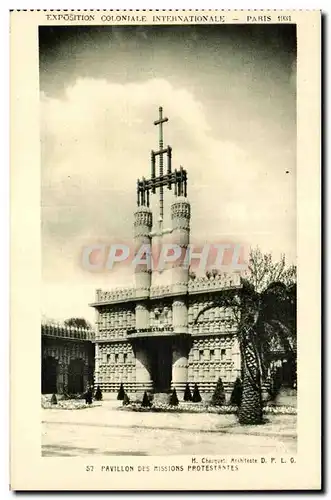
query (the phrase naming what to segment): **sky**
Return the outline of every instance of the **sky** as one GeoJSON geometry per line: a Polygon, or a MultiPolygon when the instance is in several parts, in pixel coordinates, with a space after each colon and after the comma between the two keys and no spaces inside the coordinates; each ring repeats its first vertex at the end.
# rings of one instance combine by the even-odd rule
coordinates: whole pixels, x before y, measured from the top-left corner
{"type": "Polygon", "coordinates": [[[188,171],[188,198],[192,205],[191,241],[229,241],[251,246],[259,246],[263,252],[272,252],[275,260],[284,252],[289,264],[296,261],[296,28],[289,25],[207,25],[201,26],[165,26],[39,27],[41,151],[42,306],[42,315],[59,320],[79,315],[93,322],[95,312],[87,305],[94,301],[95,289],[132,285],[132,276],[128,268],[120,268],[116,271],[93,273],[82,268],[81,256],[84,246],[101,242],[131,242],[136,201],[136,179],[150,174],[150,149],[157,149],[158,132],[152,123],[158,116],[158,108],[161,104],[169,121],[164,127],[165,142],[173,147],[173,165],[177,168],[181,165],[188,171]]]}

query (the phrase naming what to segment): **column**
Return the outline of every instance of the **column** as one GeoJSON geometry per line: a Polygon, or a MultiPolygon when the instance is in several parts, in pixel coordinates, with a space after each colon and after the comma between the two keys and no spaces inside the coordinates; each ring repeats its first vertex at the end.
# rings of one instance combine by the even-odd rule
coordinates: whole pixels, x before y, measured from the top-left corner
{"type": "Polygon", "coordinates": [[[188,317],[187,304],[185,298],[178,298],[173,301],[173,316],[172,314],[173,321],[173,325],[174,333],[180,333],[178,334],[188,333],[188,317]]]}
{"type": "Polygon", "coordinates": [[[173,346],[172,361],[172,387],[175,388],[178,394],[181,398],[184,392],[186,384],[188,381],[188,351],[189,351],[187,343],[183,340],[177,340],[173,346]]]}
{"type": "Polygon", "coordinates": [[[135,313],[135,325],[137,330],[141,329],[145,329],[149,327],[150,322],[149,321],[149,315],[150,315],[148,307],[146,303],[138,303],[136,304],[135,313]]]}
{"type": "Polygon", "coordinates": [[[177,196],[171,206],[172,232],[172,243],[181,247],[182,255],[181,253],[182,258],[174,262],[172,272],[172,288],[174,293],[187,293],[189,274],[188,264],[184,261],[190,237],[190,205],[187,199],[182,196],[177,196]]]}
{"type": "Polygon", "coordinates": [[[135,365],[136,371],[136,388],[137,392],[143,393],[145,391],[150,392],[153,388],[153,384],[151,379],[149,363],[148,356],[146,348],[138,347],[135,353],[136,361],[135,365]]]}
{"type": "Polygon", "coordinates": [[[139,206],[134,215],[134,232],[135,258],[145,260],[145,263],[136,264],[134,270],[135,274],[136,294],[137,297],[145,298],[149,297],[151,282],[151,262],[148,258],[145,259],[146,254],[151,253],[151,240],[152,218],[152,213],[149,207],[143,206],[139,206]]]}
{"type": "Polygon", "coordinates": [[[98,343],[96,341],[95,346],[95,360],[94,379],[94,383],[96,387],[99,383],[99,379],[100,361],[100,347],[98,343]]]}

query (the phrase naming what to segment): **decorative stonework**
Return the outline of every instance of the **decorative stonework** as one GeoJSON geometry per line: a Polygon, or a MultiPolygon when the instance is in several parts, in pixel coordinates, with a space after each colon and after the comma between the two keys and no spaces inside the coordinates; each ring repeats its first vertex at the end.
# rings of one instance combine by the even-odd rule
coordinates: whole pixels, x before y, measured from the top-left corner
{"type": "Polygon", "coordinates": [[[152,213],[149,207],[142,206],[137,209],[137,210],[134,215],[134,227],[145,226],[151,228],[152,226],[152,213]]]}
{"type": "MultiPolygon", "coordinates": [[[[108,292],[98,291],[96,307],[99,312],[96,352],[96,378],[104,391],[117,391],[121,382],[127,391],[137,392],[153,389],[152,373],[159,354],[157,348],[169,353],[162,362],[172,363],[172,386],[181,392],[187,383],[198,383],[201,392],[211,392],[215,386],[218,377],[222,376],[225,385],[232,383],[240,369],[239,351],[235,338],[237,325],[232,310],[216,305],[224,290],[240,288],[240,276],[236,274],[189,279],[189,269],[184,267],[182,259],[178,259],[161,272],[157,271],[152,273],[146,264],[136,266],[134,272],[134,288],[113,290],[108,292]],[[154,363],[149,356],[155,356],[154,363]]],[[[170,146],[163,148],[162,126],[168,119],[163,117],[160,107],[160,117],[154,124],[160,126],[159,150],[151,153],[151,179],[143,178],[137,182],[137,209],[134,215],[134,249],[136,255],[142,245],[153,245],[154,250],[166,241],[181,246],[183,257],[190,241],[190,228],[191,208],[187,198],[187,172],[183,169],[172,171],[172,150],[170,146]],[[165,187],[172,189],[175,197],[170,209],[171,227],[167,229],[163,226],[164,192],[165,187]],[[159,192],[159,222],[153,229],[153,215],[149,207],[150,197],[159,192]],[[163,164],[157,162],[167,154],[167,174],[162,170],[163,164]],[[155,173],[159,165],[159,176],[155,173]]],[[[162,365],[165,373],[171,367],[162,365]]],[[[154,372],[153,381],[158,380],[154,372]]]]}
{"type": "Polygon", "coordinates": [[[178,197],[172,204],[171,207],[171,218],[173,219],[177,218],[178,219],[183,219],[189,220],[190,218],[190,204],[186,198],[182,197],[178,197]]]}
{"type": "Polygon", "coordinates": [[[127,288],[115,288],[111,290],[102,290],[98,289],[96,295],[96,301],[97,303],[108,302],[115,302],[127,300],[134,298],[134,294],[135,290],[132,286],[127,288]]]}
{"type": "Polygon", "coordinates": [[[60,338],[64,339],[79,340],[94,340],[95,333],[90,329],[75,327],[68,326],[60,323],[43,323],[41,326],[41,335],[46,337],[60,338]]]}
{"type": "Polygon", "coordinates": [[[188,287],[189,292],[212,291],[220,291],[224,289],[233,288],[237,288],[241,286],[239,273],[224,273],[215,277],[212,276],[209,278],[205,276],[203,277],[198,277],[189,280],[188,287]]]}

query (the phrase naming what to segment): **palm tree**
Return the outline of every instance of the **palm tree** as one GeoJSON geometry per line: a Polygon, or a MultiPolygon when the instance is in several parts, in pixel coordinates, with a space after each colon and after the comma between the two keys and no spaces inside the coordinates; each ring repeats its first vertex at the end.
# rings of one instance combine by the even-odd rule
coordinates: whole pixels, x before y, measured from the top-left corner
{"type": "Polygon", "coordinates": [[[258,248],[251,251],[247,276],[241,279],[241,288],[236,292],[226,291],[216,300],[200,311],[195,321],[208,309],[218,306],[231,308],[237,327],[237,335],[241,357],[241,371],[243,387],[242,399],[238,414],[240,424],[263,424],[263,414],[262,387],[267,378],[272,352],[272,345],[276,343],[291,359],[295,359],[294,352],[294,347],[296,340],[296,270],[294,266],[286,268],[284,256],[278,263],[273,263],[270,254],[263,255],[258,248]]]}
{"type": "Polygon", "coordinates": [[[253,286],[243,280],[240,296],[240,315],[238,329],[238,337],[240,349],[242,366],[243,390],[242,399],[238,415],[240,424],[263,424],[262,384],[267,379],[267,370],[271,360],[272,346],[276,339],[278,345],[288,354],[293,355],[296,326],[296,284],[287,285],[281,282],[271,283],[263,292],[257,293],[253,286]]]}

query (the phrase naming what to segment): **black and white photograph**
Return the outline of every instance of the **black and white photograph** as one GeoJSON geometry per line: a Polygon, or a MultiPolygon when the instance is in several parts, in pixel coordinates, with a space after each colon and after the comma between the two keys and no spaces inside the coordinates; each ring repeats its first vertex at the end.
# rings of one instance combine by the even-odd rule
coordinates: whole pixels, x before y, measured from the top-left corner
{"type": "Polygon", "coordinates": [[[201,454],[208,453],[252,454],[260,451],[294,453],[296,448],[296,26],[292,24],[272,25],[206,25],[174,26],[39,26],[41,123],[42,235],[42,383],[43,425],[42,452],[44,456],[201,454]]]}
{"type": "Polygon", "coordinates": [[[320,299],[319,272],[319,112],[318,108],[319,20],[318,11],[90,11],[17,12],[13,16],[13,62],[13,84],[13,113],[15,125],[22,115],[21,154],[13,153],[13,204],[15,211],[13,246],[13,369],[14,431],[22,450],[15,461],[21,484],[54,489],[184,489],[223,490],[318,488],[319,476],[320,299]],[[29,453],[39,471],[39,479],[27,480],[29,453]],[[26,37],[26,60],[22,55],[22,34],[26,28],[32,36],[26,37]],[[26,66],[30,68],[24,87],[20,76],[26,66]],[[15,420],[21,408],[28,413],[24,421],[15,420]],[[55,467],[62,479],[55,483],[55,467]],[[21,379],[27,376],[23,395],[21,379]],[[22,254],[27,265],[21,272],[22,254]]]}

